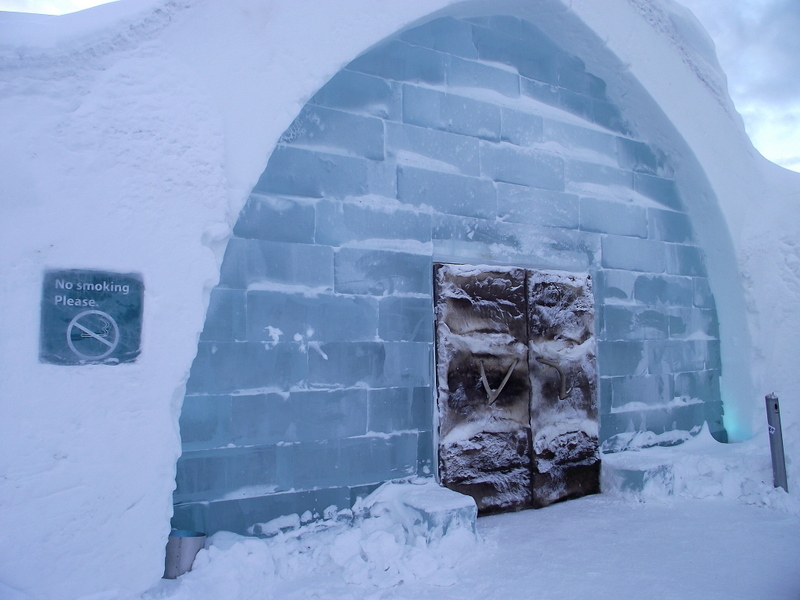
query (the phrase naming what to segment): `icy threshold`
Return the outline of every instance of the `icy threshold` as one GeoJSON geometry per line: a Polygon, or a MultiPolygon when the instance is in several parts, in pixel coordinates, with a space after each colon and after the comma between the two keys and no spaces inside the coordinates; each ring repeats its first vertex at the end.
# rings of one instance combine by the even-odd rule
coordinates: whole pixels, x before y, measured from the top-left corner
{"type": "Polygon", "coordinates": [[[429,480],[385,485],[351,511],[328,512],[323,519],[304,523],[311,515],[284,517],[259,527],[268,538],[245,537],[222,532],[215,535],[198,555],[193,571],[172,582],[165,580],[145,595],[145,599],[206,600],[341,598],[449,599],[538,598],[551,600],[583,598],[602,599],[796,599],[800,597],[800,501],[772,487],[768,453],[757,438],[743,445],[718,445],[704,432],[679,453],[640,451],[629,467],[659,463],[672,456],[673,486],[655,486],[646,493],[616,490],[543,508],[482,518],[474,529],[474,504],[470,498],[454,496],[429,480]]]}

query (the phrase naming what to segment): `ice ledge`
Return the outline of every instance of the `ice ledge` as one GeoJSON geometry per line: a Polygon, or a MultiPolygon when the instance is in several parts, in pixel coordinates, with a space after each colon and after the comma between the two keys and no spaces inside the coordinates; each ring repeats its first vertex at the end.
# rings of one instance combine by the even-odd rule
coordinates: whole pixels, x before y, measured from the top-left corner
{"type": "Polygon", "coordinates": [[[391,515],[393,520],[401,524],[410,540],[421,538],[430,544],[441,539],[453,530],[464,529],[473,534],[477,534],[477,506],[473,498],[441,486],[432,478],[417,478],[405,483],[387,482],[362,501],[371,518],[391,515]]]}
{"type": "Polygon", "coordinates": [[[675,493],[675,476],[672,464],[667,460],[662,460],[637,452],[626,451],[617,453],[603,455],[601,466],[601,490],[607,494],[632,496],[642,500],[658,497],[671,496],[675,493]]]}

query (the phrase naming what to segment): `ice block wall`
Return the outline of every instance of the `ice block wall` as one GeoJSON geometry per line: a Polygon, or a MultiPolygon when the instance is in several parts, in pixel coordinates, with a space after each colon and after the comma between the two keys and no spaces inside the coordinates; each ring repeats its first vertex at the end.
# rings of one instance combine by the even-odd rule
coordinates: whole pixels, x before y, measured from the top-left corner
{"type": "Polygon", "coordinates": [[[713,433],[723,437],[718,383],[720,366],[718,326],[703,259],[674,180],[670,157],[638,136],[608,96],[605,82],[586,71],[583,60],[558,47],[533,24],[509,16],[471,19],[440,18],[398,35],[350,63],[311,99],[281,139],[236,224],[226,252],[188,383],[180,421],[184,452],[178,463],[174,526],[189,529],[251,531],[254,524],[288,513],[320,514],[332,504],[342,509],[383,481],[418,473],[431,474],[434,420],[432,263],[436,262],[508,265],[591,273],[596,296],[601,436],[606,451],[683,441],[707,419],[713,433]]]}

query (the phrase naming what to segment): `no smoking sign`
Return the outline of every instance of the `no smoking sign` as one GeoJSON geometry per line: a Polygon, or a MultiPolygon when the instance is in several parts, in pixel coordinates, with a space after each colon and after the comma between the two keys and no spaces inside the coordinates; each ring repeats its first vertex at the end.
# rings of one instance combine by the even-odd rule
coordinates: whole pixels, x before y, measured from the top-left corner
{"type": "Polygon", "coordinates": [[[44,276],[41,312],[40,361],[50,363],[66,365],[77,365],[94,363],[115,364],[134,361],[140,352],[142,314],[143,284],[141,275],[81,270],[47,271],[44,276]]]}

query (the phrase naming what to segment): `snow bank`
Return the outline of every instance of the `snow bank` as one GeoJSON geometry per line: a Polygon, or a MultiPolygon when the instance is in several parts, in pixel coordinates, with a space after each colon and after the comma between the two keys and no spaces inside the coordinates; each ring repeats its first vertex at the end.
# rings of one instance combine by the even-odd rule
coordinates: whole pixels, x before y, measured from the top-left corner
{"type": "Polygon", "coordinates": [[[259,528],[270,537],[254,538],[221,531],[210,538],[195,560],[192,571],[174,581],[163,581],[143,596],[147,599],[165,598],[195,600],[202,598],[273,598],[282,583],[300,579],[306,584],[323,578],[374,590],[415,582],[436,586],[449,586],[456,582],[454,567],[477,548],[479,542],[475,528],[476,508],[473,499],[442,488],[431,479],[418,479],[404,484],[387,483],[354,506],[353,510],[327,511],[323,519],[314,521],[310,513],[279,518],[259,528]]]}
{"type": "MultiPolygon", "coordinates": [[[[679,499],[725,499],[748,505],[770,508],[798,516],[800,512],[800,494],[788,494],[783,489],[774,487],[768,434],[764,432],[745,442],[737,444],[721,444],[716,442],[706,427],[695,437],[678,446],[648,448],[643,450],[603,455],[603,491],[610,495],[640,502],[672,502],[679,499]]],[[[797,488],[796,469],[794,480],[789,474],[789,489],[797,488]]]]}

